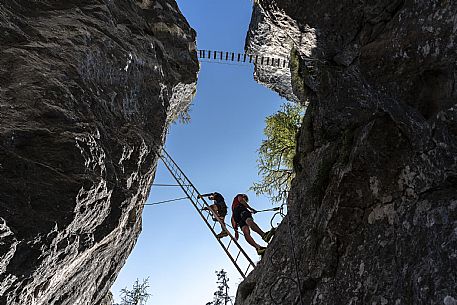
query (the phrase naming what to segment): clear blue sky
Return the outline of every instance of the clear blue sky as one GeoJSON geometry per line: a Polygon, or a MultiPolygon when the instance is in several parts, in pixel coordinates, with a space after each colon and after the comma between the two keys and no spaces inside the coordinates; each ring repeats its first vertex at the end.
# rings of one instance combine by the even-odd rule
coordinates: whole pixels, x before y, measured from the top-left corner
{"type": "MultiPolygon", "coordinates": [[[[248,192],[252,206],[258,209],[270,208],[271,204],[266,197],[257,197],[247,189],[258,180],[256,162],[258,148],[262,140],[265,117],[277,111],[283,102],[279,96],[253,81],[253,67],[202,63],[198,82],[197,95],[193,102],[191,123],[186,125],[173,125],[167,138],[166,148],[201,193],[217,191],[223,194],[229,206],[234,196],[240,192],[248,192]]],[[[132,253],[112,289],[116,302],[120,302],[119,293],[122,288],[130,288],[135,280],[149,277],[151,297],[147,305],[203,305],[212,300],[216,280],[215,271],[224,268],[228,273],[232,289],[230,294],[235,295],[240,277],[189,201],[184,200],[162,205],[146,207],[143,216],[143,231],[132,253]]],[[[198,49],[204,49],[243,52],[245,39],[252,8],[250,0],[215,1],[211,0],[178,0],[179,6],[191,25],[197,32],[198,49]]],[[[156,202],[185,196],[179,188],[166,188],[152,186],[148,202],[156,202]]],[[[154,183],[176,183],[161,163],[154,183]]],[[[253,216],[263,229],[268,229],[271,213],[264,213],[253,216]]],[[[241,237],[241,243],[256,261],[259,257],[241,237]]],[[[255,235],[255,239],[262,244],[260,237],[255,235]]]]}

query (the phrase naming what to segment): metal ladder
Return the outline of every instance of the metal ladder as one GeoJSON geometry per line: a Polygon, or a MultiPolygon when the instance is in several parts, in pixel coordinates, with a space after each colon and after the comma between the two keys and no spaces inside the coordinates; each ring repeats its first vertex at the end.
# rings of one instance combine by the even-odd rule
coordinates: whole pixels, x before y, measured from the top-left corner
{"type": "Polygon", "coordinates": [[[226,224],[210,209],[208,204],[204,198],[200,198],[197,196],[201,195],[196,188],[163,147],[162,152],[159,156],[164,164],[191,202],[197,211],[229,258],[243,278],[244,279],[247,275],[255,266],[255,264],[231,233],[227,229],[228,238],[218,239],[215,229],[217,223],[220,223],[223,228],[226,228],[226,224]],[[208,210],[201,210],[206,207],[208,210]]]}

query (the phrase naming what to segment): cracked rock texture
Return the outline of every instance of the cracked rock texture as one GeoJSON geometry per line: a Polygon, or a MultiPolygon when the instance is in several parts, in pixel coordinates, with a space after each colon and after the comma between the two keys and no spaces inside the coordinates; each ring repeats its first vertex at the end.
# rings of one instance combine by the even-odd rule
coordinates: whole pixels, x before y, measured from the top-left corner
{"type": "Polygon", "coordinates": [[[259,265],[238,288],[236,305],[278,304],[366,305],[414,305],[457,304],[457,79],[456,68],[457,2],[444,0],[315,1],[259,0],[258,4],[272,23],[285,32],[295,33],[297,24],[306,37],[311,31],[315,36],[310,40],[300,42],[291,52],[292,91],[303,94],[301,102],[310,102],[298,137],[297,154],[294,161],[296,175],[288,201],[288,215],[283,221],[259,265]],[[274,16],[286,16],[295,22],[289,26],[274,16]],[[315,45],[309,50],[304,50],[303,45],[315,45]]]}
{"type": "Polygon", "coordinates": [[[63,304],[108,304],[112,302],[109,289],[133,247],[141,230],[141,213],[157,163],[156,153],[164,138],[166,126],[190,101],[193,95],[199,67],[195,50],[195,35],[173,0],[140,1],[136,0],[113,0],[55,1],[3,0],[0,4],[0,304],[40,305],[63,304]]]}

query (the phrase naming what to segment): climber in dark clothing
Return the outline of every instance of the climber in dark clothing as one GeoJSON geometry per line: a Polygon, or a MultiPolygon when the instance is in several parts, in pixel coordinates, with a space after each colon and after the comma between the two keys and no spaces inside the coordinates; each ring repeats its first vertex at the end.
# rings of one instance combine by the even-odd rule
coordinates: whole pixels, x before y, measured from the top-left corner
{"type": "Polygon", "coordinates": [[[247,242],[256,249],[258,254],[262,256],[266,248],[256,243],[250,234],[250,229],[260,235],[265,242],[269,242],[273,236],[275,232],[274,228],[266,233],[260,229],[260,227],[253,221],[252,213],[258,212],[248,204],[248,196],[245,194],[238,194],[234,199],[232,205],[232,216],[231,221],[233,226],[235,230],[235,239],[239,239],[238,227],[240,227],[242,231],[247,242]]]}
{"type": "MultiPolygon", "coordinates": [[[[199,195],[196,197],[199,198],[208,197],[209,199],[214,201],[214,204],[211,204],[209,207],[212,211],[214,215],[216,215],[220,218],[222,222],[221,225],[221,230],[222,230],[218,235],[217,233],[217,238],[222,238],[226,236],[228,236],[228,234],[227,230],[225,226],[225,217],[227,214],[227,206],[225,202],[224,198],[221,194],[217,192],[212,192],[214,193],[211,193],[199,195]]],[[[203,210],[208,210],[208,208],[204,206],[203,210]]]]}

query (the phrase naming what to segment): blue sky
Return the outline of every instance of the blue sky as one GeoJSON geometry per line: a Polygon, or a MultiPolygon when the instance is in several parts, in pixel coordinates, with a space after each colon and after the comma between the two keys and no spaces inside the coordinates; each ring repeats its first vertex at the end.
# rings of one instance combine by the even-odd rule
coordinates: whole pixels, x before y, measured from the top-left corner
{"type": "MultiPolygon", "coordinates": [[[[266,197],[257,197],[247,189],[258,179],[256,161],[258,148],[262,140],[265,117],[276,112],[284,101],[278,95],[253,81],[253,67],[218,64],[202,63],[198,81],[197,94],[191,110],[191,122],[186,125],[172,125],[165,147],[201,193],[217,191],[224,195],[229,206],[236,193],[248,192],[252,206],[258,209],[270,208],[271,204],[266,197]]],[[[203,305],[212,300],[213,293],[216,289],[216,270],[225,269],[230,279],[231,294],[235,295],[240,276],[234,268],[189,201],[183,200],[161,205],[145,207],[143,215],[143,230],[134,250],[128,259],[112,289],[116,302],[120,302],[119,293],[122,288],[130,288],[135,280],[149,277],[151,297],[147,305],[203,305]]],[[[252,9],[250,0],[211,1],[207,0],[177,0],[179,6],[191,25],[197,32],[197,44],[199,49],[204,49],[242,52],[252,9]]],[[[179,188],[152,186],[148,203],[185,196],[179,188]]],[[[154,183],[176,183],[161,163],[154,183]]],[[[263,229],[268,230],[271,213],[264,213],[253,216],[263,229]]],[[[259,258],[246,242],[240,239],[241,243],[254,259],[259,258]]],[[[263,244],[259,236],[253,235],[257,241],[263,244]]]]}

